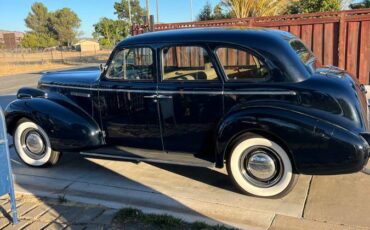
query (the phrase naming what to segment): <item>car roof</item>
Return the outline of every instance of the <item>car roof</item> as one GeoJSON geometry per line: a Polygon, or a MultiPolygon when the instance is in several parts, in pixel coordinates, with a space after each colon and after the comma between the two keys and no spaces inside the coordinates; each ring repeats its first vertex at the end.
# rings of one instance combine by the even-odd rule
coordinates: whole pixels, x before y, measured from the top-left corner
{"type": "Polygon", "coordinates": [[[263,40],[289,40],[296,37],[290,33],[283,31],[274,29],[262,28],[231,27],[227,28],[221,27],[208,27],[206,28],[193,28],[179,29],[159,31],[155,32],[151,32],[129,37],[118,44],[118,46],[124,45],[128,45],[148,43],[154,43],[185,42],[195,41],[199,42],[203,41],[214,42],[231,42],[235,43],[239,40],[242,44],[247,40],[257,40],[263,38],[263,40]]]}
{"type": "Polygon", "coordinates": [[[252,28],[238,27],[226,28],[220,27],[212,28],[209,27],[205,28],[194,28],[170,30],[154,32],[150,32],[130,37],[117,44],[116,49],[120,49],[124,47],[135,45],[165,45],[189,43],[211,43],[241,46],[250,49],[267,59],[282,72],[287,81],[292,82],[297,82],[306,79],[311,75],[308,71],[306,66],[302,63],[297,54],[292,48],[289,43],[292,39],[298,39],[294,35],[288,32],[274,29],[262,28],[252,28]]]}

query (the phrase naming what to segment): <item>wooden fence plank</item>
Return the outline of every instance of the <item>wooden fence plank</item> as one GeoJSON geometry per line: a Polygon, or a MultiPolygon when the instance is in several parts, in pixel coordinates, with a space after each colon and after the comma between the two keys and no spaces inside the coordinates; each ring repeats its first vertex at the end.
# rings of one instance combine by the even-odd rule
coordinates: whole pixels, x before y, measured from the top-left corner
{"type": "Polygon", "coordinates": [[[299,26],[290,26],[290,33],[291,33],[299,37],[301,36],[301,27],[299,26]]]}
{"type": "Polygon", "coordinates": [[[334,58],[333,58],[335,54],[334,51],[334,23],[326,23],[324,26],[324,45],[323,64],[326,65],[334,65],[333,60],[334,62],[334,58]]]}
{"type": "Polygon", "coordinates": [[[358,52],[359,44],[358,46],[359,36],[359,22],[349,22],[348,25],[348,35],[347,49],[348,49],[346,57],[346,67],[345,69],[352,74],[357,77],[357,68],[358,52]]]}
{"type": "Polygon", "coordinates": [[[313,36],[312,40],[313,45],[312,49],[317,59],[320,63],[323,63],[323,24],[315,24],[313,27],[313,36]]]}
{"type": "Polygon", "coordinates": [[[363,21],[361,24],[360,50],[361,50],[359,57],[359,76],[358,76],[361,83],[367,83],[369,82],[370,74],[369,59],[370,61],[370,21],[363,21]]]}
{"type": "Polygon", "coordinates": [[[312,25],[306,25],[302,26],[301,34],[302,32],[301,38],[304,43],[305,43],[308,48],[312,49],[312,25]]]}

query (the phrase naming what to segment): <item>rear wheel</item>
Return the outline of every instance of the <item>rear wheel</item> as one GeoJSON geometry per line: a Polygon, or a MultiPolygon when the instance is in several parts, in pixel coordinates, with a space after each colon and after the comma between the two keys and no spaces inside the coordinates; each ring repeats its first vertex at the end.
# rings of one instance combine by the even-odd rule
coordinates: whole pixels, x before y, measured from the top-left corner
{"type": "Polygon", "coordinates": [[[292,165],[289,157],[283,148],[276,143],[266,138],[259,136],[252,136],[239,139],[234,146],[227,162],[228,173],[234,182],[243,192],[257,196],[264,197],[280,197],[288,193],[294,186],[297,180],[297,175],[293,174],[292,165]]]}
{"type": "Polygon", "coordinates": [[[51,147],[49,138],[45,131],[41,127],[35,123],[31,121],[26,119],[21,119],[17,124],[17,126],[13,136],[14,140],[14,144],[16,151],[23,162],[31,166],[38,167],[50,165],[55,165],[59,160],[60,156],[60,152],[53,151],[51,147]]]}

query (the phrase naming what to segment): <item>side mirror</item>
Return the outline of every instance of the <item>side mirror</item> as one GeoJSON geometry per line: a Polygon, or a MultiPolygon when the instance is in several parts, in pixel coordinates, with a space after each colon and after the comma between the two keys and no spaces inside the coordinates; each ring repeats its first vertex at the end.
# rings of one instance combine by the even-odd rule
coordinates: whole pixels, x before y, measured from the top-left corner
{"type": "Polygon", "coordinates": [[[100,64],[99,67],[100,71],[103,72],[107,69],[107,66],[103,64],[100,64]]]}

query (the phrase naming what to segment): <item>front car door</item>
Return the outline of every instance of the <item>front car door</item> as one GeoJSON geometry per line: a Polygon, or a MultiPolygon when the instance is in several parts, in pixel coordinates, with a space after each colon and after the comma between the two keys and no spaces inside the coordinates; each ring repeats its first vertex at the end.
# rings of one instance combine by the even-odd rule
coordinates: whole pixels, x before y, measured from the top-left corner
{"type": "Polygon", "coordinates": [[[217,125],[223,114],[222,88],[223,84],[215,67],[213,57],[209,49],[205,46],[193,45],[171,45],[162,47],[159,54],[161,61],[161,79],[158,85],[158,98],[162,123],[163,139],[164,148],[167,152],[172,153],[180,152],[185,153],[193,153],[200,158],[206,159],[213,156],[215,144],[215,134],[217,125]]]}
{"type": "Polygon", "coordinates": [[[149,47],[132,47],[128,48],[117,48],[105,74],[101,79],[98,100],[101,124],[106,134],[106,140],[107,144],[112,145],[136,147],[151,149],[163,150],[162,146],[159,122],[158,105],[156,99],[156,91],[157,87],[156,76],[156,63],[154,50],[149,47]]]}

